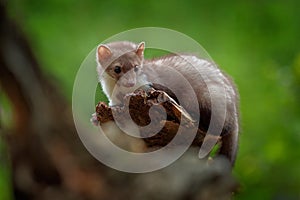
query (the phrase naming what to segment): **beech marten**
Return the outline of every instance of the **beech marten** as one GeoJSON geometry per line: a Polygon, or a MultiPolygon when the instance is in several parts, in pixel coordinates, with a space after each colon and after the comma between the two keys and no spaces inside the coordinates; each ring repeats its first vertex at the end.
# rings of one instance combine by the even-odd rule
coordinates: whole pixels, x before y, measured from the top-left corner
{"type": "MultiPolygon", "coordinates": [[[[174,54],[152,59],[144,59],[145,42],[137,44],[125,41],[121,41],[98,45],[96,56],[98,65],[97,68],[100,83],[105,94],[108,97],[110,106],[118,105],[122,104],[123,96],[129,93],[144,85],[148,85],[166,92],[175,100],[184,99],[184,101],[177,102],[192,116],[200,114],[199,128],[204,131],[207,131],[211,120],[212,111],[210,90],[209,92],[208,87],[210,87],[214,93],[215,102],[225,101],[226,112],[225,121],[218,118],[223,110],[218,110],[218,105],[215,111],[216,113],[214,123],[219,123],[223,128],[221,134],[221,145],[219,154],[227,157],[233,165],[235,161],[238,145],[239,124],[238,93],[233,81],[213,63],[193,55],[183,54],[174,54]],[[190,92],[184,85],[179,76],[188,81],[193,90],[196,95],[200,113],[195,113],[195,109],[191,105],[190,92]],[[171,88],[176,88],[176,93],[179,97],[174,94],[171,88]],[[175,75],[171,71],[176,71],[179,75],[175,75]],[[156,83],[168,83],[165,86],[156,83]]],[[[114,124],[107,125],[106,131],[111,132],[115,131],[117,127],[113,128],[114,124]]]]}

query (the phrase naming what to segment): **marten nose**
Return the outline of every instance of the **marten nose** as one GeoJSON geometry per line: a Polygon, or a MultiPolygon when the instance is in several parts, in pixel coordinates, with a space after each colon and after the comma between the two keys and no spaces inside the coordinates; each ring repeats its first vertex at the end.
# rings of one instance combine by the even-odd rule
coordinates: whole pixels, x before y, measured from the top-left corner
{"type": "Polygon", "coordinates": [[[134,71],[132,70],[129,71],[125,74],[122,76],[121,81],[123,82],[123,86],[128,87],[133,87],[136,83],[136,75],[134,71]]]}

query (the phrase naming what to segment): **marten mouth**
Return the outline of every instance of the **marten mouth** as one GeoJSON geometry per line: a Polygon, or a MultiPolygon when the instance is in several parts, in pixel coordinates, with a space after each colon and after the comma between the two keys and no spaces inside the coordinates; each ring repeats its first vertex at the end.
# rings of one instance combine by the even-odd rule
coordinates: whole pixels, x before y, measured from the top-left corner
{"type": "Polygon", "coordinates": [[[128,88],[136,86],[135,85],[135,83],[126,83],[124,84],[123,85],[123,86],[128,88]]]}

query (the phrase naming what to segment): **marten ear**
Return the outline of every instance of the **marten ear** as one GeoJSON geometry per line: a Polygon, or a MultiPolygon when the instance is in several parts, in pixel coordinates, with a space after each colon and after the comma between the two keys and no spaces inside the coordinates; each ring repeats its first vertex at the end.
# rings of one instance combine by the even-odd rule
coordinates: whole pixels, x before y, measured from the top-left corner
{"type": "Polygon", "coordinates": [[[140,57],[143,57],[144,53],[145,46],[145,42],[141,42],[141,44],[140,42],[136,50],[136,54],[140,57]]]}
{"type": "Polygon", "coordinates": [[[112,53],[109,47],[105,45],[99,45],[97,49],[98,60],[101,61],[103,61],[109,58],[110,56],[111,58],[112,53]]]}

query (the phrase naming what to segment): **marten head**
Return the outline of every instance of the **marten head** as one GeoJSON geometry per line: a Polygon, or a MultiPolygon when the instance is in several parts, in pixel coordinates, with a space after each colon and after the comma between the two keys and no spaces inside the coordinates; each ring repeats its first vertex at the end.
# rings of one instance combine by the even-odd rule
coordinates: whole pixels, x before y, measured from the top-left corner
{"type": "Polygon", "coordinates": [[[130,42],[112,42],[114,43],[103,44],[99,45],[97,49],[97,56],[96,54],[98,65],[98,72],[99,74],[104,72],[108,74],[111,78],[115,79],[117,84],[124,87],[133,87],[137,82],[137,77],[139,72],[143,66],[144,55],[145,43],[143,42],[137,44],[130,42]]]}

